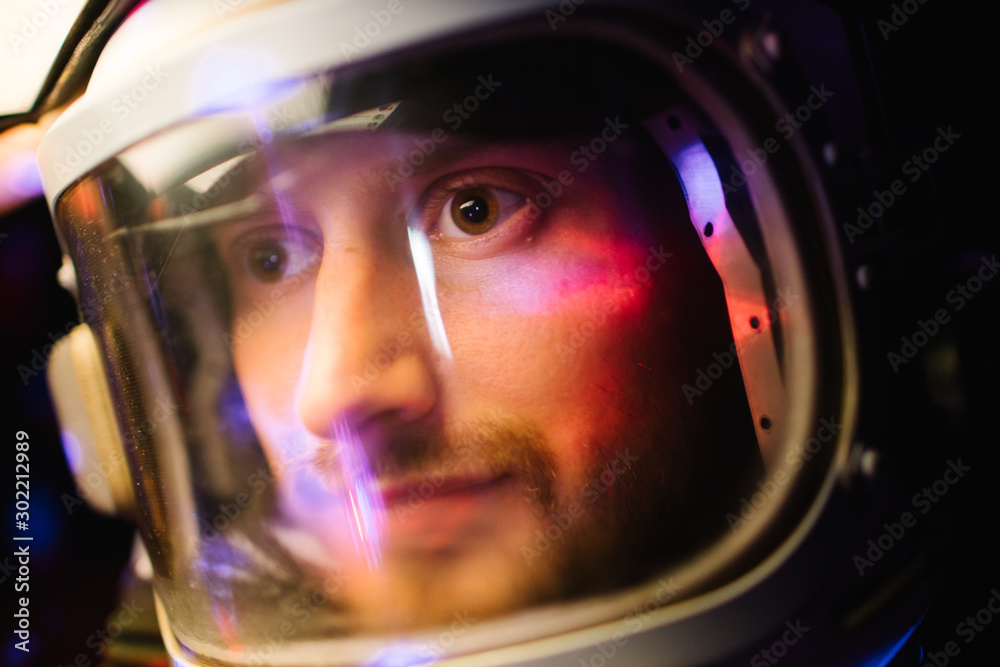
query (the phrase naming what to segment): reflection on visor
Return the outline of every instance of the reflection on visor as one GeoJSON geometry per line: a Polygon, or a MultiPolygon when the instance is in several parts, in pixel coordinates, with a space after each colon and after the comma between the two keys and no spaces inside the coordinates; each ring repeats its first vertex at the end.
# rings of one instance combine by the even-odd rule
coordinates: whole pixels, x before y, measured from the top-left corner
{"type": "Polygon", "coordinates": [[[124,262],[149,286],[135,309],[113,301],[101,317],[146,323],[155,342],[132,359],[156,359],[122,379],[124,392],[143,396],[155,375],[178,394],[186,440],[165,464],[163,443],[145,450],[156,486],[178,494],[174,470],[190,475],[194,518],[152,492],[146,500],[166,519],[146,531],[151,543],[197,534],[188,552],[150,549],[162,575],[159,591],[176,637],[190,650],[223,661],[254,663],[264,636],[283,638],[266,660],[290,664],[300,642],[422,631],[463,617],[480,621],[516,611],[624,589],[667,571],[727,533],[725,517],[759,469],[760,459],[738,363],[694,404],[682,386],[734,340],[722,286],[694,228],[675,167],[643,123],[677,100],[668,87],[640,99],[608,65],[582,90],[553,85],[538,63],[573,69],[595,55],[524,51],[513,66],[473,57],[445,70],[417,64],[389,77],[338,73],[337,86],[320,76],[273,108],[221,112],[158,135],[123,154],[79,187],[81,201],[96,186],[114,194],[99,244],[85,250],[124,262]],[[178,160],[184,143],[206,147],[189,161],[178,160]]]}
{"type": "Polygon", "coordinates": [[[445,358],[451,358],[451,352],[440,313],[434,281],[433,257],[431,247],[424,232],[411,228],[407,229],[417,277],[419,282],[422,306],[426,317],[427,326],[436,351],[445,358]]]}
{"type": "Polygon", "coordinates": [[[340,475],[351,483],[347,490],[353,520],[356,550],[364,553],[370,569],[378,569],[380,558],[382,525],[385,521],[385,508],[366,459],[361,441],[345,422],[335,425],[333,434],[337,441],[343,443],[337,457],[340,464],[340,475]]]}

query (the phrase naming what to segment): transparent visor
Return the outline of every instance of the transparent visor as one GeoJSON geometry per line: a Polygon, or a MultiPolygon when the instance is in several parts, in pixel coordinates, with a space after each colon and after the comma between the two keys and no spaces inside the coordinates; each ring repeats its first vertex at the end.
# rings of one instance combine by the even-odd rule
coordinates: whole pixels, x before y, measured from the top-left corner
{"type": "MultiPolygon", "coordinates": [[[[721,192],[719,168],[703,144],[671,149],[668,134],[701,113],[656,66],[615,48],[589,43],[525,44],[406,61],[391,68],[349,69],[282,83],[152,136],[108,161],[65,194],[57,211],[78,270],[84,314],[104,347],[136,496],[136,513],[156,575],[156,589],[173,638],[185,654],[236,664],[311,664],[361,661],[394,651],[418,665],[470,643],[491,647],[475,628],[511,614],[527,614],[522,631],[545,633],[571,618],[550,610],[658,583],[654,607],[698,593],[698,585],[669,585],[671,574],[717,549],[751,518],[741,503],[763,486],[762,436],[780,427],[781,404],[765,415],[751,413],[745,371],[780,352],[781,307],[765,287],[746,288],[765,305],[751,326],[770,352],[749,361],[738,354],[733,302],[703,241],[713,230],[695,227],[683,177],[701,179],[721,192]],[[317,649],[330,639],[347,640],[337,653],[317,649]]],[[[719,235],[726,233],[761,273],[767,260],[750,257],[732,222],[713,217],[719,235]]],[[[773,362],[768,381],[771,401],[782,383],[773,362]]]]}

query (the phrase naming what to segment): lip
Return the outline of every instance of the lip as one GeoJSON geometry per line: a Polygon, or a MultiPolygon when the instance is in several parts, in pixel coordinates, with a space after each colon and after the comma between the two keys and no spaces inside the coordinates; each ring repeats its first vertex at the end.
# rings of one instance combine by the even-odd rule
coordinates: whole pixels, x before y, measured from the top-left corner
{"type": "Polygon", "coordinates": [[[414,480],[381,482],[379,486],[379,492],[387,509],[394,505],[430,502],[437,500],[458,500],[464,497],[473,497],[483,495],[504,485],[513,477],[510,473],[497,474],[490,473],[486,474],[475,474],[453,475],[440,480],[435,480],[429,475],[414,480]]]}
{"type": "Polygon", "coordinates": [[[505,514],[504,509],[512,507],[515,475],[511,472],[499,475],[494,473],[484,474],[455,474],[435,481],[429,476],[417,480],[393,481],[380,487],[388,522],[386,535],[393,550],[407,553],[408,557],[437,556],[473,549],[477,544],[482,545],[485,538],[495,534],[498,519],[505,514]]]}

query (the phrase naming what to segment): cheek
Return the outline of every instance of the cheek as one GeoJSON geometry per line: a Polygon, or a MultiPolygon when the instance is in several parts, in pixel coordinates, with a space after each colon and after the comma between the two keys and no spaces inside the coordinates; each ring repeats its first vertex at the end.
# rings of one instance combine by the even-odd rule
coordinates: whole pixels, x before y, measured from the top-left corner
{"type": "Polygon", "coordinates": [[[273,452],[278,443],[294,440],[292,432],[297,421],[294,417],[294,398],[308,335],[308,321],[307,296],[297,298],[288,297],[267,316],[259,320],[251,317],[254,311],[245,311],[234,319],[232,349],[234,370],[246,403],[249,418],[266,448],[273,452]]]}
{"type": "Polygon", "coordinates": [[[606,241],[589,246],[574,241],[575,253],[556,254],[524,263],[524,271],[507,273],[507,279],[482,291],[486,294],[466,300],[449,333],[455,355],[456,382],[465,394],[487,398],[490,404],[502,406],[537,426],[551,443],[564,475],[577,480],[615,436],[629,428],[630,417],[628,405],[635,402],[636,373],[644,372],[636,360],[650,343],[643,329],[654,298],[652,282],[636,280],[637,268],[644,267],[646,249],[634,243],[610,244],[606,241]],[[481,304],[490,303],[488,312],[481,304]]]}
{"type": "Polygon", "coordinates": [[[535,237],[525,240],[517,252],[484,260],[450,261],[444,266],[445,284],[459,296],[472,295],[478,303],[489,304],[491,314],[514,319],[533,316],[546,317],[561,313],[571,315],[574,309],[582,312],[595,308],[622,312],[641,305],[642,293],[650,284],[650,273],[645,267],[647,248],[635,239],[616,237],[614,227],[622,225],[609,215],[563,215],[535,237]],[[595,223],[591,217],[605,218],[595,223]]]}
{"type": "Polygon", "coordinates": [[[489,278],[470,282],[467,288],[458,287],[442,301],[442,312],[458,365],[467,364],[490,374],[490,385],[513,390],[534,384],[565,385],[573,382],[573,375],[582,372],[578,359],[600,349],[600,356],[615,355],[648,313],[654,284],[645,265],[647,249],[632,239],[618,239],[589,230],[580,231],[569,226],[540,239],[537,246],[510,256],[479,262],[474,271],[489,278]]]}

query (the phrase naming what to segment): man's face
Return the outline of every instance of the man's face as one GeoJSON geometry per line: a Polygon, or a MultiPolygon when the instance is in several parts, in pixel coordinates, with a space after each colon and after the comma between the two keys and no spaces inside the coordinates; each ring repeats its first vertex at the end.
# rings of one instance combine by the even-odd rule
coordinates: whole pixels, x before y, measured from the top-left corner
{"type": "Polygon", "coordinates": [[[580,152],[594,137],[543,142],[484,144],[449,136],[429,157],[418,152],[417,134],[357,133],[333,135],[265,155],[272,204],[249,219],[225,227],[219,244],[231,287],[234,368],[253,423],[277,480],[285,546],[310,569],[344,573],[341,603],[361,629],[380,630],[448,622],[457,611],[479,618],[526,605],[609,589],[635,579],[670,557],[676,522],[690,510],[693,481],[705,472],[714,449],[696,433],[700,422],[680,391],[709,353],[726,347],[725,319],[713,314],[707,328],[701,313],[714,282],[668,170],[635,168],[639,126],[607,132],[606,151],[580,152]],[[428,239],[434,269],[424,266],[419,240],[428,239]]]}

